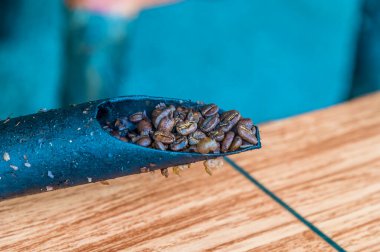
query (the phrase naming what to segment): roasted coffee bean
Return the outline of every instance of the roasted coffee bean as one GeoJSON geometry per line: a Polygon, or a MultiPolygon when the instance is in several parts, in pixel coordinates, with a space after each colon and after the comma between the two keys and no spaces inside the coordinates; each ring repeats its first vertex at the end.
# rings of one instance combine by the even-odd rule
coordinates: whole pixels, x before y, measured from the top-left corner
{"type": "Polygon", "coordinates": [[[127,135],[127,137],[131,139],[138,136],[138,134],[134,132],[128,132],[127,135]]]}
{"type": "Polygon", "coordinates": [[[129,116],[129,121],[133,123],[137,123],[144,119],[146,116],[145,117],[145,112],[137,112],[129,116]]]}
{"type": "Polygon", "coordinates": [[[207,137],[203,139],[199,141],[199,142],[197,145],[197,149],[199,153],[204,154],[208,154],[209,152],[213,152],[218,149],[218,144],[215,140],[208,137],[207,137]]]}
{"type": "Polygon", "coordinates": [[[188,141],[186,136],[182,136],[178,138],[171,144],[170,145],[170,149],[174,151],[179,151],[185,149],[187,147],[188,141]]]}
{"type": "Polygon", "coordinates": [[[196,145],[192,145],[190,146],[186,149],[188,152],[198,152],[197,149],[196,145]]]}
{"type": "MultiPolygon", "coordinates": [[[[252,144],[256,145],[258,142],[254,131],[249,128],[244,124],[243,123],[239,123],[236,128],[236,130],[240,137],[244,140],[252,144]]],[[[249,124],[248,126],[250,126],[249,124]]],[[[252,126],[251,127],[252,129],[252,126]]]]}
{"type": "Polygon", "coordinates": [[[242,125],[244,125],[246,128],[251,129],[252,129],[253,125],[254,125],[252,120],[250,119],[243,118],[242,120],[241,118],[237,124],[237,126],[242,125]]]}
{"type": "Polygon", "coordinates": [[[162,102],[158,104],[154,107],[157,109],[161,110],[167,107],[165,103],[162,102]]]}
{"type": "Polygon", "coordinates": [[[182,135],[186,136],[196,131],[197,129],[197,124],[195,122],[189,121],[181,121],[177,123],[176,128],[177,132],[182,135]]]}
{"type": "Polygon", "coordinates": [[[213,152],[213,153],[218,154],[220,153],[221,149],[221,145],[218,141],[217,143],[217,147],[213,152]]]}
{"type": "Polygon", "coordinates": [[[155,148],[159,150],[167,150],[168,146],[162,143],[163,142],[154,141],[153,146],[155,148]]]}
{"type": "Polygon", "coordinates": [[[199,130],[197,130],[188,136],[188,140],[190,145],[194,145],[198,144],[200,140],[206,137],[206,134],[199,130]]]}
{"type": "Polygon", "coordinates": [[[175,124],[175,122],[173,118],[171,117],[163,117],[158,126],[158,130],[160,131],[171,132],[175,124]]]}
{"type": "Polygon", "coordinates": [[[148,147],[152,142],[151,138],[148,136],[145,136],[141,137],[138,141],[137,139],[136,144],[140,145],[141,146],[148,147]]]}
{"type": "Polygon", "coordinates": [[[174,142],[175,140],[175,135],[169,132],[157,131],[155,133],[154,131],[153,138],[154,140],[165,144],[170,144],[174,142]]]}
{"type": "Polygon", "coordinates": [[[175,120],[176,119],[185,120],[189,111],[187,108],[181,107],[177,107],[175,111],[173,112],[175,120]]]}
{"type": "Polygon", "coordinates": [[[197,123],[198,123],[200,119],[202,116],[200,112],[195,111],[194,112],[192,108],[187,115],[187,120],[197,123]]]}
{"type": "Polygon", "coordinates": [[[208,117],[204,120],[200,128],[203,132],[209,132],[213,130],[218,124],[220,122],[218,113],[217,115],[216,113],[215,115],[208,117]]]}
{"type": "Polygon", "coordinates": [[[221,150],[221,151],[225,153],[226,152],[228,151],[234,139],[235,135],[235,133],[231,131],[227,132],[229,133],[226,133],[225,137],[222,143],[221,150]]]}
{"type": "Polygon", "coordinates": [[[121,118],[116,120],[114,125],[117,130],[121,131],[126,130],[128,126],[128,122],[127,118],[121,118]]]}
{"type": "Polygon", "coordinates": [[[254,145],[248,142],[243,140],[242,145],[241,144],[240,148],[248,148],[254,146],[254,145]]]}
{"type": "Polygon", "coordinates": [[[211,131],[209,134],[209,138],[210,136],[213,140],[214,139],[219,142],[223,141],[224,137],[225,137],[225,133],[221,130],[213,130],[215,131],[211,131]]]}
{"type": "Polygon", "coordinates": [[[149,133],[153,131],[153,126],[151,122],[145,119],[141,120],[137,125],[137,128],[138,132],[142,135],[149,135],[149,133]]]}
{"type": "Polygon", "coordinates": [[[169,117],[169,114],[171,118],[173,116],[171,115],[173,112],[171,108],[166,108],[161,111],[162,112],[157,112],[157,115],[156,112],[154,117],[152,114],[152,117],[153,125],[156,127],[154,128],[158,128],[158,126],[161,120],[165,117],[169,117]]]}
{"type": "Polygon", "coordinates": [[[219,110],[219,107],[217,105],[213,104],[208,104],[210,105],[207,105],[201,108],[201,113],[206,117],[207,117],[217,114],[219,110]]]}
{"type": "Polygon", "coordinates": [[[235,137],[231,144],[229,151],[235,151],[240,148],[240,147],[242,144],[242,140],[240,136],[235,136],[235,137]]]}
{"type": "Polygon", "coordinates": [[[169,172],[167,168],[163,168],[165,169],[161,169],[161,174],[167,178],[169,177],[169,172]]]}
{"type": "Polygon", "coordinates": [[[239,112],[235,110],[231,110],[223,113],[220,120],[219,128],[225,132],[227,132],[231,130],[237,123],[240,120],[241,116],[239,112]]]}

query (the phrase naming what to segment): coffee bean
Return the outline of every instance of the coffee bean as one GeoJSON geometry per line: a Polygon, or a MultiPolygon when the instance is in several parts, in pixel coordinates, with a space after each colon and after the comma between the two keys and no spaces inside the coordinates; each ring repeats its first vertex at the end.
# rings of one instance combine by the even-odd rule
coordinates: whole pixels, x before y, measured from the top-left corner
{"type": "Polygon", "coordinates": [[[138,140],[136,141],[136,145],[137,144],[141,146],[148,147],[151,143],[152,141],[150,137],[148,136],[144,136],[142,137],[138,140]]]}
{"type": "Polygon", "coordinates": [[[191,133],[188,137],[188,141],[190,145],[194,145],[198,144],[200,140],[206,137],[206,134],[199,130],[194,131],[196,132],[191,133]]]}
{"type": "Polygon", "coordinates": [[[165,117],[169,117],[169,115],[173,113],[172,109],[170,108],[167,108],[163,109],[163,110],[159,112],[155,112],[153,117],[153,115],[152,114],[153,125],[156,127],[154,128],[158,128],[158,126],[161,120],[165,117]]]}
{"type": "Polygon", "coordinates": [[[177,119],[185,120],[189,111],[189,109],[182,107],[177,107],[173,114],[174,114],[174,118],[179,118],[177,119]]]}
{"type": "Polygon", "coordinates": [[[237,123],[240,120],[241,116],[239,112],[235,110],[231,110],[231,111],[224,112],[221,116],[219,127],[219,128],[225,132],[227,132],[231,130],[237,123]]]}
{"type": "Polygon", "coordinates": [[[242,140],[240,136],[235,136],[235,137],[232,142],[230,147],[229,151],[235,151],[240,148],[240,147],[242,144],[242,140]]]}
{"type": "Polygon", "coordinates": [[[225,153],[226,152],[229,150],[232,143],[234,139],[235,135],[236,134],[232,131],[228,131],[230,132],[226,133],[225,137],[222,143],[221,150],[221,151],[225,153]]]}
{"type": "Polygon", "coordinates": [[[207,105],[201,108],[201,113],[206,117],[208,117],[214,115],[219,112],[219,107],[217,105],[213,104],[208,104],[210,105],[207,105]]]}
{"type": "Polygon", "coordinates": [[[182,135],[186,136],[196,131],[197,129],[197,124],[195,122],[189,121],[181,121],[177,123],[176,128],[177,132],[182,135]]]}
{"type": "Polygon", "coordinates": [[[208,137],[207,137],[203,139],[199,141],[199,142],[197,145],[197,149],[199,153],[204,154],[209,154],[207,153],[212,152],[218,149],[218,144],[215,140],[208,137]]]}
{"type": "Polygon", "coordinates": [[[175,124],[175,122],[173,118],[169,117],[163,117],[158,126],[158,130],[160,131],[171,132],[175,124]]]}
{"type": "Polygon", "coordinates": [[[167,150],[168,146],[164,144],[161,142],[156,141],[153,143],[153,147],[159,150],[167,150]]]}
{"type": "Polygon", "coordinates": [[[218,124],[220,122],[218,113],[217,115],[216,113],[215,115],[208,117],[204,120],[200,128],[203,132],[209,132],[213,130],[218,124]]]}
{"type": "Polygon", "coordinates": [[[196,145],[192,145],[188,147],[187,150],[189,152],[198,152],[197,149],[196,145]]]}
{"type": "Polygon", "coordinates": [[[241,144],[240,148],[248,148],[254,146],[254,145],[248,142],[243,140],[242,145],[241,144]]]}
{"type": "Polygon", "coordinates": [[[211,131],[209,134],[209,138],[210,136],[213,140],[214,139],[219,142],[223,141],[224,137],[225,137],[225,133],[221,130],[213,130],[215,131],[211,131]]]}
{"type": "Polygon", "coordinates": [[[253,125],[254,125],[252,120],[250,119],[242,118],[244,119],[240,119],[237,125],[237,126],[242,125],[244,125],[246,128],[251,129],[252,129],[253,125]]]}
{"type": "Polygon", "coordinates": [[[237,132],[242,139],[250,143],[256,145],[258,142],[255,133],[249,128],[247,128],[245,124],[241,123],[239,124],[238,124],[236,128],[237,132]]]}
{"type": "Polygon", "coordinates": [[[217,143],[217,148],[212,152],[215,154],[219,154],[221,150],[221,145],[218,141],[217,143]]]}
{"type": "Polygon", "coordinates": [[[114,125],[117,130],[122,131],[127,129],[128,127],[128,122],[127,118],[121,118],[116,120],[114,125]]]}
{"type": "Polygon", "coordinates": [[[144,119],[140,121],[137,125],[137,129],[139,133],[143,135],[147,135],[151,132],[153,131],[153,127],[151,122],[146,119],[144,119]]]}
{"type": "Polygon", "coordinates": [[[145,112],[137,112],[129,116],[129,121],[133,123],[137,123],[144,119],[145,117],[145,112]]]}
{"type": "Polygon", "coordinates": [[[154,140],[165,144],[170,144],[174,142],[175,140],[175,136],[171,133],[170,132],[156,131],[155,133],[154,131],[153,138],[154,140]]]}
{"type": "Polygon", "coordinates": [[[197,123],[198,123],[200,119],[202,116],[200,112],[193,111],[192,108],[187,115],[187,120],[197,123]]]}
{"type": "Polygon", "coordinates": [[[186,136],[182,136],[178,138],[171,144],[170,145],[170,149],[174,151],[179,151],[185,149],[187,147],[188,141],[186,136]]]}

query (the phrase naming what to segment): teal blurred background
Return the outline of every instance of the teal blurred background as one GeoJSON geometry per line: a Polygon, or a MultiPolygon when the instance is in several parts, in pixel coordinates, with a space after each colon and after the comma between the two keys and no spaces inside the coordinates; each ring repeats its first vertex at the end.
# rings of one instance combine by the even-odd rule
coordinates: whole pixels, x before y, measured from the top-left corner
{"type": "Polygon", "coordinates": [[[290,1],[222,0],[191,0],[143,10],[136,18],[131,18],[102,14],[80,9],[68,9],[61,0],[40,0],[36,1],[4,0],[0,4],[0,118],[33,113],[42,108],[57,108],[68,104],[121,95],[140,94],[198,100],[217,103],[222,107],[239,109],[244,115],[260,122],[281,118],[332,105],[363,94],[380,89],[380,1],[339,0],[324,1],[294,0],[290,1]]]}

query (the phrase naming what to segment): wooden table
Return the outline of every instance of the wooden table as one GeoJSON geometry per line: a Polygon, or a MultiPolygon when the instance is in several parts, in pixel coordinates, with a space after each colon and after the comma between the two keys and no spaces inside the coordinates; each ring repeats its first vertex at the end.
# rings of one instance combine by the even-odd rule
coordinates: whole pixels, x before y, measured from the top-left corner
{"type": "Polygon", "coordinates": [[[350,251],[380,251],[380,92],[345,104],[293,118],[262,125],[263,149],[230,157],[233,161],[210,177],[204,172],[201,164],[194,165],[180,177],[173,175],[167,180],[158,174],[146,174],[110,180],[108,185],[97,183],[25,197],[0,202],[0,251],[221,251],[333,251],[343,249],[350,251]]]}

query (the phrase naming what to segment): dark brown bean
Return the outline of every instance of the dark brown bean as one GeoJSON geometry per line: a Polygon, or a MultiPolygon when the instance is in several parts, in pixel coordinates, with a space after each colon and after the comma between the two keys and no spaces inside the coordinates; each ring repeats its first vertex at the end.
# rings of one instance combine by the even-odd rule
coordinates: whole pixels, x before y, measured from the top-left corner
{"type": "Polygon", "coordinates": [[[220,153],[221,149],[221,145],[218,141],[217,143],[217,147],[213,152],[213,153],[218,154],[220,153]]]}
{"type": "Polygon", "coordinates": [[[133,123],[137,123],[144,119],[145,117],[145,112],[137,112],[129,116],[129,121],[133,123]]]}
{"type": "Polygon", "coordinates": [[[166,108],[161,111],[162,112],[157,112],[157,115],[155,111],[155,116],[152,115],[152,118],[153,124],[157,129],[160,122],[164,117],[168,117],[169,115],[173,113],[173,112],[171,108],[166,108]]]}
{"type": "Polygon", "coordinates": [[[206,134],[199,130],[197,130],[188,136],[188,140],[190,145],[194,145],[198,144],[200,140],[206,137],[206,134]]]}
{"type": "Polygon", "coordinates": [[[137,125],[137,128],[138,132],[142,135],[147,135],[151,132],[153,131],[153,127],[151,122],[145,119],[141,120],[137,125]]]}
{"type": "Polygon", "coordinates": [[[153,139],[156,141],[161,142],[165,144],[170,144],[174,142],[175,140],[175,136],[171,133],[170,132],[156,131],[153,135],[153,139]]]}
{"type": "Polygon", "coordinates": [[[139,135],[137,133],[133,132],[128,132],[127,134],[128,138],[132,139],[133,138],[137,137],[139,135]]]}
{"type": "Polygon", "coordinates": [[[206,137],[206,134],[199,130],[198,130],[194,132],[188,136],[189,143],[190,145],[194,145],[198,144],[200,140],[206,137]]]}
{"type": "Polygon", "coordinates": [[[201,108],[201,113],[206,117],[208,117],[214,115],[219,112],[219,107],[217,105],[213,104],[208,104],[210,105],[207,105],[201,108]]]}
{"type": "Polygon", "coordinates": [[[144,136],[142,137],[138,140],[136,141],[136,145],[137,144],[141,146],[148,147],[151,143],[152,141],[150,137],[148,136],[144,136]]]}
{"type": "Polygon", "coordinates": [[[187,120],[197,123],[198,123],[200,119],[202,116],[200,112],[194,111],[191,109],[187,115],[187,120]]]}
{"type": "Polygon", "coordinates": [[[225,133],[221,130],[213,130],[215,131],[211,131],[209,134],[209,138],[210,136],[213,140],[214,139],[219,142],[223,141],[224,137],[225,137],[225,133]]]}
{"type": "Polygon", "coordinates": [[[153,147],[160,150],[167,150],[168,146],[164,144],[161,142],[156,141],[153,143],[153,147]]]}
{"type": "Polygon", "coordinates": [[[240,148],[240,147],[242,144],[242,140],[240,136],[235,136],[235,137],[231,144],[229,151],[235,151],[240,148]]]}
{"type": "Polygon", "coordinates": [[[171,117],[163,117],[158,126],[158,130],[160,131],[171,132],[175,124],[175,122],[173,118],[171,117]]]}
{"type": "Polygon", "coordinates": [[[199,153],[204,154],[208,154],[209,152],[213,152],[218,149],[218,144],[215,140],[208,137],[207,137],[203,139],[197,144],[197,149],[199,153]]]}
{"type": "Polygon", "coordinates": [[[170,145],[170,149],[174,151],[179,151],[185,149],[187,147],[188,141],[186,136],[182,136],[178,138],[171,144],[170,145]]]}
{"type": "Polygon", "coordinates": [[[163,168],[165,169],[161,169],[161,174],[167,178],[169,177],[169,172],[167,168],[163,168]]]}
{"type": "Polygon", "coordinates": [[[254,146],[254,145],[248,142],[243,140],[242,145],[241,144],[240,148],[248,148],[254,146]]]}
{"type": "Polygon", "coordinates": [[[188,147],[187,150],[189,152],[198,152],[197,149],[196,145],[192,145],[188,147]]]}
{"type": "Polygon", "coordinates": [[[208,117],[204,120],[200,128],[203,132],[209,132],[213,130],[218,124],[220,122],[218,113],[217,115],[216,113],[215,115],[208,117]]]}
{"type": "Polygon", "coordinates": [[[230,131],[227,133],[226,133],[225,137],[222,143],[221,150],[221,151],[225,153],[226,152],[228,151],[231,145],[233,140],[234,140],[235,134],[234,132],[230,131]]]}
{"type": "Polygon", "coordinates": [[[252,129],[253,125],[254,125],[252,120],[250,119],[243,118],[242,120],[241,118],[237,124],[237,126],[242,125],[244,125],[246,128],[251,129],[252,129]]]}
{"type": "Polygon", "coordinates": [[[174,118],[178,118],[182,120],[185,120],[189,111],[189,109],[182,107],[177,107],[173,114],[174,114],[174,118]]]}
{"type": "Polygon", "coordinates": [[[237,123],[240,120],[241,116],[239,112],[235,110],[231,110],[231,111],[224,112],[221,116],[219,127],[219,128],[225,132],[227,132],[231,130],[237,123]]]}
{"type": "Polygon", "coordinates": [[[242,124],[238,124],[238,126],[236,128],[237,132],[242,139],[252,144],[256,145],[258,142],[255,133],[250,129],[245,126],[247,125],[242,124]]]}
{"type": "Polygon", "coordinates": [[[189,121],[181,121],[177,123],[176,128],[177,132],[182,135],[186,136],[196,131],[197,129],[197,124],[195,122],[189,121]]]}
{"type": "Polygon", "coordinates": [[[127,118],[121,118],[116,120],[114,125],[117,130],[121,131],[126,130],[128,126],[128,122],[127,118]]]}

